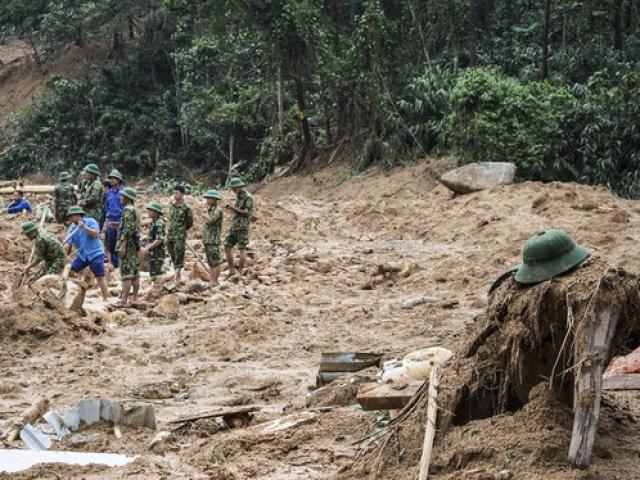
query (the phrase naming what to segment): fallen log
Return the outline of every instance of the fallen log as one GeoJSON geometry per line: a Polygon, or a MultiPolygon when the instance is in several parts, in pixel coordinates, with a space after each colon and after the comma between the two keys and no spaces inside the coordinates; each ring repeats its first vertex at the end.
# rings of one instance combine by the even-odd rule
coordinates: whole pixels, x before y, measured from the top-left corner
{"type": "Polygon", "coordinates": [[[28,424],[35,424],[40,417],[49,409],[49,399],[41,399],[32,404],[29,409],[25,411],[20,420],[13,423],[9,429],[1,438],[7,443],[11,443],[18,438],[23,427],[28,424]]]}
{"type": "Polygon", "coordinates": [[[55,186],[51,185],[27,185],[23,186],[16,186],[6,187],[0,188],[0,195],[9,195],[13,194],[16,190],[20,190],[26,193],[35,194],[53,194],[55,186]]]}

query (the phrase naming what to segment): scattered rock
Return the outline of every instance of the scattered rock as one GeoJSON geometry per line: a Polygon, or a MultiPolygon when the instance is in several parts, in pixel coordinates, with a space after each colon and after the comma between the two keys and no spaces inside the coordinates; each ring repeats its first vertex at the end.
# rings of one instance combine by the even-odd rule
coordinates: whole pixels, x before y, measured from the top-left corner
{"type": "Polygon", "coordinates": [[[76,434],[69,438],[68,444],[72,446],[78,446],[96,442],[100,439],[100,432],[94,432],[87,435],[76,434]]]}
{"type": "Polygon", "coordinates": [[[495,476],[496,480],[509,480],[515,477],[511,470],[506,470],[506,469],[501,471],[495,476]]]}
{"type": "Polygon", "coordinates": [[[332,265],[328,262],[322,261],[318,261],[315,265],[315,269],[318,273],[322,273],[324,274],[329,273],[332,269],[332,265]]]}
{"type": "Polygon", "coordinates": [[[411,298],[403,300],[399,306],[403,309],[410,309],[414,308],[419,305],[426,304],[426,303],[433,304],[438,303],[439,299],[431,297],[420,296],[420,297],[411,298]]]}
{"type": "Polygon", "coordinates": [[[180,300],[177,294],[168,294],[161,298],[157,306],[152,310],[156,315],[162,317],[176,317],[180,306],[180,300]]]}
{"type": "Polygon", "coordinates": [[[501,185],[505,185],[513,183],[516,171],[515,165],[505,162],[483,162],[468,164],[447,173],[440,178],[441,183],[454,192],[462,194],[488,189],[501,185]]]}
{"type": "Polygon", "coordinates": [[[201,281],[195,280],[191,280],[185,285],[184,290],[186,293],[191,294],[201,292],[206,290],[209,288],[209,284],[201,281]]]}

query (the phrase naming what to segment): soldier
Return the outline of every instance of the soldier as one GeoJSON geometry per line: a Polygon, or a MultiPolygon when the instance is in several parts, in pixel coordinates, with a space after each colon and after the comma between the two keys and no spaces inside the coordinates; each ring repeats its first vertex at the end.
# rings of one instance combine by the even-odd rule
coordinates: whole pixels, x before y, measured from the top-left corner
{"type": "Polygon", "coordinates": [[[105,195],[105,222],[103,228],[105,235],[105,245],[110,254],[110,261],[115,268],[119,266],[118,254],[116,246],[118,234],[118,230],[123,213],[124,207],[121,197],[121,193],[123,189],[123,176],[116,168],[110,172],[108,177],[110,185],[105,195]]]}
{"type": "Polygon", "coordinates": [[[160,203],[152,202],[146,208],[152,221],[149,226],[149,231],[147,239],[147,246],[141,250],[142,255],[149,258],[149,271],[152,281],[158,276],[162,275],[163,266],[165,255],[165,250],[164,246],[166,241],[166,236],[165,225],[162,216],[163,211],[160,203]]]}
{"type": "Polygon", "coordinates": [[[175,281],[177,285],[181,280],[181,270],[184,265],[184,258],[187,236],[187,232],[193,225],[193,214],[191,208],[184,202],[185,188],[179,184],[174,187],[174,196],[175,202],[170,206],[169,221],[169,226],[167,238],[167,244],[169,252],[175,271],[175,281]]]}
{"type": "Polygon", "coordinates": [[[67,221],[66,214],[69,208],[77,203],[77,200],[74,187],[69,181],[72,176],[66,171],[60,173],[58,178],[59,182],[54,189],[54,213],[57,223],[62,224],[67,221]]]}
{"type": "Polygon", "coordinates": [[[124,207],[117,240],[117,249],[121,260],[120,265],[120,275],[122,283],[122,292],[121,301],[114,306],[121,308],[127,307],[133,304],[137,303],[140,285],[139,262],[138,252],[139,248],[140,220],[134,205],[137,195],[135,189],[126,186],[120,193],[121,201],[124,207]],[[132,302],[129,304],[129,298],[132,286],[133,288],[132,302]]]}
{"type": "Polygon", "coordinates": [[[222,211],[218,205],[218,201],[222,199],[221,195],[215,190],[209,190],[203,195],[206,200],[208,208],[204,215],[206,219],[204,225],[202,239],[209,268],[209,277],[211,285],[217,285],[220,272],[220,266],[222,262],[220,250],[220,242],[222,231],[223,219],[223,215],[222,211]]]}
{"type": "Polygon", "coordinates": [[[70,276],[75,276],[88,266],[96,278],[104,300],[108,301],[108,290],[105,278],[104,259],[104,249],[103,244],[100,239],[100,232],[97,220],[87,216],[84,210],[79,206],[72,206],[67,213],[68,220],[73,224],[68,231],[67,236],[67,243],[76,247],[77,253],[71,264],[70,271],[70,276]]]}
{"type": "Polygon", "coordinates": [[[98,222],[101,218],[103,206],[103,190],[102,183],[99,179],[100,172],[96,164],[91,163],[86,166],[84,170],[84,176],[86,183],[79,205],[84,209],[86,216],[92,218],[98,222]]]}
{"type": "Polygon", "coordinates": [[[64,268],[64,263],[65,257],[63,245],[53,233],[47,230],[39,228],[35,223],[28,222],[22,225],[22,232],[30,241],[35,241],[34,247],[34,260],[24,268],[23,273],[26,274],[35,266],[41,262],[45,263],[38,271],[33,279],[35,280],[43,276],[53,274],[61,274],[64,268]]]}
{"type": "Polygon", "coordinates": [[[235,275],[233,248],[237,245],[240,252],[239,268],[242,274],[246,261],[246,250],[249,244],[249,230],[251,222],[253,210],[253,196],[245,189],[246,183],[238,177],[233,177],[229,183],[229,187],[233,190],[236,195],[235,205],[226,204],[224,208],[232,210],[235,214],[228,234],[225,240],[225,251],[229,267],[229,276],[235,275]]]}

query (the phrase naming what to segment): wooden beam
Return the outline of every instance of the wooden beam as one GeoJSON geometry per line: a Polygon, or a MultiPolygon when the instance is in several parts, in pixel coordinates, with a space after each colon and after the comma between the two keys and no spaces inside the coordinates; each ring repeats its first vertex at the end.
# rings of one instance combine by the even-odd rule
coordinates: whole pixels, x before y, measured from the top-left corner
{"type": "Polygon", "coordinates": [[[574,423],[568,457],[569,464],[581,468],[587,468],[591,462],[600,410],[603,380],[602,378],[610,352],[610,346],[616,330],[621,311],[619,307],[614,307],[605,303],[599,303],[596,307],[595,313],[586,327],[584,342],[584,351],[578,353],[574,359],[578,364],[574,385],[574,423]]]}
{"type": "Polygon", "coordinates": [[[603,383],[603,390],[640,390],[640,374],[623,374],[615,374],[611,376],[604,378],[603,383]]]}
{"type": "Polygon", "coordinates": [[[358,391],[357,399],[364,411],[383,410],[395,410],[402,409],[413,397],[417,393],[424,382],[416,382],[408,385],[400,389],[394,388],[393,384],[370,383],[362,385],[358,391]]]}
{"type": "Polygon", "coordinates": [[[419,480],[426,480],[428,475],[432,453],[433,443],[435,435],[435,430],[437,418],[437,390],[439,386],[440,376],[440,372],[439,367],[434,366],[430,372],[428,398],[427,415],[427,422],[425,432],[422,455],[420,465],[419,480]]]}

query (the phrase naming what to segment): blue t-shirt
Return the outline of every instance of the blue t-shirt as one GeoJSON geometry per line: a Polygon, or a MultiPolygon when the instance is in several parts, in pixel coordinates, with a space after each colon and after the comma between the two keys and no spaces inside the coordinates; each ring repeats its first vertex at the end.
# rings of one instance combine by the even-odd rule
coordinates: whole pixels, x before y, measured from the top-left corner
{"type": "MultiPolygon", "coordinates": [[[[74,245],[78,251],[77,255],[84,261],[90,261],[96,258],[104,256],[104,249],[102,240],[99,236],[95,238],[91,237],[84,229],[80,229],[67,243],[74,245]]],[[[99,232],[99,226],[96,220],[89,217],[83,217],[82,220],[89,229],[99,232]]],[[[78,227],[74,224],[68,229],[67,236],[71,235],[78,227]]]]}
{"type": "Polygon", "coordinates": [[[124,205],[122,205],[120,193],[123,188],[122,185],[115,187],[110,187],[107,191],[105,196],[106,210],[106,218],[118,222],[121,220],[123,213],[124,205]]]}
{"type": "Polygon", "coordinates": [[[25,198],[22,199],[16,202],[15,201],[8,205],[8,212],[9,214],[13,214],[18,213],[24,210],[29,211],[27,212],[32,212],[32,208],[30,204],[25,198]]]}

